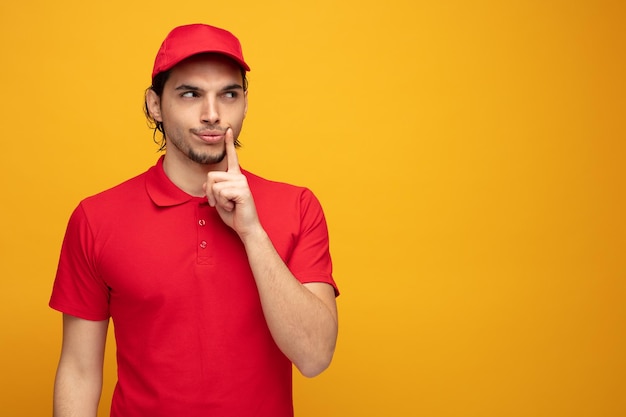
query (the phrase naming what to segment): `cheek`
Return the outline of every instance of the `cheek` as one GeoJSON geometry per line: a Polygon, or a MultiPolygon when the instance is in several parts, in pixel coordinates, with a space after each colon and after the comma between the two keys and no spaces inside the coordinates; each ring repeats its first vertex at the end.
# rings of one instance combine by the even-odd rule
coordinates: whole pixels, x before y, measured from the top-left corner
{"type": "Polygon", "coordinates": [[[230,113],[224,121],[235,130],[241,130],[246,114],[245,108],[238,108],[238,109],[230,113]]]}
{"type": "Polygon", "coordinates": [[[232,124],[231,126],[237,134],[240,132],[241,132],[243,125],[243,119],[239,119],[237,122],[232,124]]]}
{"type": "Polygon", "coordinates": [[[178,126],[185,123],[188,116],[184,110],[177,107],[170,106],[162,109],[162,115],[163,122],[171,126],[178,126]]]}

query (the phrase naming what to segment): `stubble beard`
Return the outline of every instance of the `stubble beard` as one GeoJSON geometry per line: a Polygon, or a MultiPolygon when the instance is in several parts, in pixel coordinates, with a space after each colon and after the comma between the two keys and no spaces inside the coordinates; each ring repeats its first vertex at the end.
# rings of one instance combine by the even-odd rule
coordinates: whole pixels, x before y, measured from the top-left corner
{"type": "Polygon", "coordinates": [[[167,145],[171,145],[177,148],[177,150],[186,156],[192,161],[199,164],[206,165],[212,165],[217,164],[223,161],[226,155],[225,147],[220,153],[212,153],[199,152],[195,150],[188,144],[182,140],[178,140],[175,136],[171,136],[173,137],[168,138],[167,145]]]}
{"type": "Polygon", "coordinates": [[[226,151],[224,150],[219,154],[214,154],[200,153],[196,152],[192,149],[189,149],[186,154],[188,158],[194,162],[205,165],[212,165],[217,164],[223,161],[226,155],[226,151]]]}

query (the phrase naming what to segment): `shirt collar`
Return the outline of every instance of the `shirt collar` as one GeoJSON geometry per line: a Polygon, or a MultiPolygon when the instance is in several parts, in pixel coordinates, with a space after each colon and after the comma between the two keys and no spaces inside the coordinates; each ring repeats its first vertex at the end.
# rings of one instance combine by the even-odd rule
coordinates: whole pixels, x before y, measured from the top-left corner
{"type": "Polygon", "coordinates": [[[190,201],[195,198],[177,187],[167,176],[164,171],[163,166],[164,156],[161,156],[155,165],[148,170],[146,174],[146,190],[149,196],[157,206],[165,207],[183,204],[190,201]]]}

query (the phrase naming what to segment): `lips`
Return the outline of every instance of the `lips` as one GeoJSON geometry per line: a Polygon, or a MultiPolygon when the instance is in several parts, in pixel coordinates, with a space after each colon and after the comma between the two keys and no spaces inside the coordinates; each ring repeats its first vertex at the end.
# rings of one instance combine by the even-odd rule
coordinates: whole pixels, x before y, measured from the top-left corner
{"type": "Polygon", "coordinates": [[[197,131],[193,133],[200,138],[203,142],[210,143],[216,143],[221,142],[224,138],[225,132],[218,130],[207,130],[203,131],[197,131]]]}

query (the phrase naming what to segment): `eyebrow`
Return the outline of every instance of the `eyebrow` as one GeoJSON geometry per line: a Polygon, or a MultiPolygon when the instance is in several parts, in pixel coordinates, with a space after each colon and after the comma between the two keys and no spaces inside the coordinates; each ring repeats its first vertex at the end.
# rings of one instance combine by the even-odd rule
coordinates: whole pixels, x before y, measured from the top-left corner
{"type": "MultiPolygon", "coordinates": [[[[199,87],[192,85],[186,84],[182,84],[175,88],[176,92],[182,90],[187,91],[205,91],[199,87]]],[[[243,90],[243,87],[239,84],[235,83],[226,86],[221,89],[222,92],[226,91],[239,90],[243,90]]]]}

